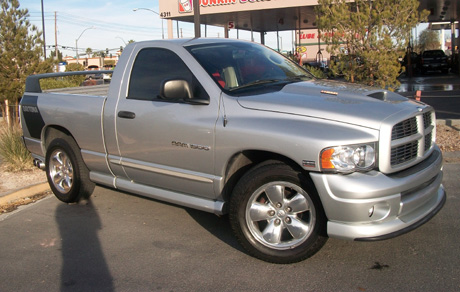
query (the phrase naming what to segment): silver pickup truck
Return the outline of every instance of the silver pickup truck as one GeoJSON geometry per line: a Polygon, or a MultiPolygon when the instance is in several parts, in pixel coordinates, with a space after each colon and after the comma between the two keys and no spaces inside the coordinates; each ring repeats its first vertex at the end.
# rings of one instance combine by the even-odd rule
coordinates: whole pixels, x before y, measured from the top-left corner
{"type": "Polygon", "coordinates": [[[126,47],[113,74],[111,84],[48,92],[42,92],[40,79],[81,73],[60,73],[29,76],[20,109],[25,144],[34,157],[36,165],[45,169],[51,189],[60,200],[70,203],[90,196],[97,184],[217,214],[228,214],[234,234],[250,255],[269,262],[290,263],[306,259],[319,250],[329,237],[365,241],[387,239],[415,229],[433,217],[444,205],[446,196],[442,183],[442,154],[435,142],[435,114],[432,107],[388,91],[331,81],[317,80],[290,60],[264,46],[249,42],[224,39],[175,40],[139,42],[126,47]]]}

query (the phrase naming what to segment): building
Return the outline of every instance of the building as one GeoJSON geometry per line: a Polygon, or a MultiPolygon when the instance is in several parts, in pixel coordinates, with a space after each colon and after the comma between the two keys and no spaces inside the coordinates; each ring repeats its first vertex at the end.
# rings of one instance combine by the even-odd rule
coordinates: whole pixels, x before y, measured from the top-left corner
{"type": "MultiPolygon", "coordinates": [[[[265,32],[294,31],[296,52],[301,55],[304,60],[310,62],[322,62],[329,57],[318,33],[316,25],[316,16],[314,7],[318,4],[318,0],[196,0],[200,2],[192,0],[159,0],[160,16],[168,21],[168,37],[173,39],[173,20],[217,26],[222,27],[227,38],[229,29],[244,30],[260,34],[261,43],[265,43],[265,32]],[[199,17],[195,18],[194,10],[198,10],[199,17]]],[[[458,16],[460,12],[460,3],[456,1],[420,0],[420,10],[427,10],[431,13],[428,18],[430,23],[440,22],[450,27],[452,33],[453,47],[458,45],[458,34],[454,34],[458,26],[458,16]]]]}
{"type": "Polygon", "coordinates": [[[78,63],[83,65],[85,68],[85,70],[109,70],[115,67],[119,59],[121,52],[117,52],[116,54],[111,56],[105,57],[90,57],[92,58],[85,57],[81,57],[77,60],[75,57],[67,56],[63,58],[63,61],[67,64],[74,64],[78,63]]]}

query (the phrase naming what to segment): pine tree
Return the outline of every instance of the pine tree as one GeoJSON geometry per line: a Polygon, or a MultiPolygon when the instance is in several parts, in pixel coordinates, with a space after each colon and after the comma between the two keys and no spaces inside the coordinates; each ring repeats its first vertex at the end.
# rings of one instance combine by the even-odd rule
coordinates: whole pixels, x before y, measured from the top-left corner
{"type": "Polygon", "coordinates": [[[52,66],[52,61],[42,61],[43,54],[41,34],[35,26],[32,26],[28,20],[28,9],[20,9],[20,5],[18,0],[0,0],[1,5],[0,16],[0,99],[3,114],[7,119],[8,125],[12,125],[14,120],[18,117],[17,113],[18,103],[24,91],[25,80],[28,75],[35,73],[51,72],[52,66]]]}
{"type": "Polygon", "coordinates": [[[418,48],[419,52],[422,52],[426,50],[433,50],[440,49],[441,47],[439,32],[428,29],[426,29],[420,33],[419,37],[419,41],[418,48]]]}
{"type": "Polygon", "coordinates": [[[411,29],[427,17],[428,11],[418,12],[419,0],[357,0],[353,2],[345,0],[319,0],[316,11],[318,27],[320,31],[321,39],[328,44],[328,51],[337,58],[331,67],[333,71],[341,71],[347,80],[384,88],[393,89],[400,85],[397,79],[400,69],[398,57],[405,49],[409,43],[411,29]]]}

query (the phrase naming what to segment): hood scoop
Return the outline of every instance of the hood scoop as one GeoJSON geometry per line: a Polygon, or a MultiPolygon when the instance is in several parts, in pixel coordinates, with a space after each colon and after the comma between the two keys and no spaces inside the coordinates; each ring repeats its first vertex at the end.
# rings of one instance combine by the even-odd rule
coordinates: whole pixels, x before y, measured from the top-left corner
{"type": "Polygon", "coordinates": [[[374,92],[366,95],[368,96],[381,101],[395,103],[407,101],[408,100],[404,97],[393,92],[389,91],[376,91],[374,92]]]}

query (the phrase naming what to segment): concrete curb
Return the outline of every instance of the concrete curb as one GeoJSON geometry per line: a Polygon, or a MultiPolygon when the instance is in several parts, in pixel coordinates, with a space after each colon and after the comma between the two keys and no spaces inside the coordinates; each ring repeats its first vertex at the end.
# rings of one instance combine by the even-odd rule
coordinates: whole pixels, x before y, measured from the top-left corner
{"type": "Polygon", "coordinates": [[[22,189],[15,191],[4,196],[0,197],[0,205],[7,204],[16,201],[16,200],[28,197],[50,190],[48,183],[41,183],[35,185],[26,187],[22,189]]]}
{"type": "Polygon", "coordinates": [[[459,128],[458,130],[460,131],[460,120],[458,119],[437,119],[437,124],[439,124],[444,125],[452,127],[459,128]]]}

